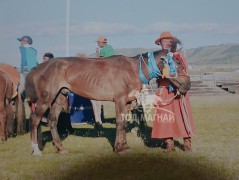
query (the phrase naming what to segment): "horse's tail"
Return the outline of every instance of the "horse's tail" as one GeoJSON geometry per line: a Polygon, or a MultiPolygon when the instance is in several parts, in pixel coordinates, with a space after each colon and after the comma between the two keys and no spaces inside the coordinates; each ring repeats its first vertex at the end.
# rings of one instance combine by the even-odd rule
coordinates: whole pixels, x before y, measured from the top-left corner
{"type": "Polygon", "coordinates": [[[7,74],[5,74],[7,86],[6,89],[6,97],[7,99],[11,99],[13,94],[13,83],[10,78],[7,74]]]}
{"type": "Polygon", "coordinates": [[[35,85],[33,79],[34,76],[31,75],[31,72],[26,76],[25,81],[25,95],[26,101],[33,103],[35,103],[37,100],[37,94],[35,85]]]}

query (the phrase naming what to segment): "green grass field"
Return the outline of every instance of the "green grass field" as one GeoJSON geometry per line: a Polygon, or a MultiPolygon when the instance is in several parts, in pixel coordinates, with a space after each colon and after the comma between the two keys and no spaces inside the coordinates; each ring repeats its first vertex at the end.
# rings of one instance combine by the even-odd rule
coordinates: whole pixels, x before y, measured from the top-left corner
{"type": "MultiPolygon", "coordinates": [[[[180,148],[176,148],[176,152],[168,154],[163,153],[161,146],[161,141],[154,141],[149,138],[152,122],[147,122],[147,128],[144,136],[138,138],[137,134],[130,132],[130,127],[127,136],[128,143],[132,150],[122,155],[117,155],[112,151],[115,135],[115,124],[110,121],[104,124],[104,131],[105,133],[103,137],[97,137],[96,132],[92,125],[80,125],[74,126],[76,133],[65,137],[62,142],[64,146],[70,153],[66,155],[60,155],[56,154],[52,144],[48,128],[44,128],[43,134],[45,146],[43,150],[43,156],[39,157],[31,156],[30,141],[30,134],[8,139],[8,141],[0,143],[0,179],[86,179],[201,179],[239,179],[239,133],[238,129],[239,125],[239,95],[227,95],[225,96],[207,96],[191,97],[192,108],[197,130],[197,136],[192,140],[193,152],[188,154],[183,152],[180,148]]],[[[114,108],[112,103],[105,103],[105,118],[114,118],[115,114],[114,108]]],[[[182,143],[182,139],[176,139],[178,143],[182,143]]]]}

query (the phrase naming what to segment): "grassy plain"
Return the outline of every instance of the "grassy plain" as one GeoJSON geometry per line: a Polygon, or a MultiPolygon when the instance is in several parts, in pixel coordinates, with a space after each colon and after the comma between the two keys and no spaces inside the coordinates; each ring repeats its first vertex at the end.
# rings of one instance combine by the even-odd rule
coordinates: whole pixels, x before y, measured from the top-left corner
{"type": "MultiPolygon", "coordinates": [[[[191,97],[191,103],[197,130],[197,136],[192,140],[193,152],[188,154],[183,152],[179,147],[183,139],[177,139],[178,148],[176,148],[176,152],[168,154],[163,153],[160,141],[153,141],[149,138],[152,122],[147,122],[148,126],[144,136],[140,137],[136,134],[128,131],[127,136],[128,143],[131,148],[129,152],[121,155],[117,155],[112,151],[115,135],[115,125],[111,119],[104,125],[104,137],[97,137],[97,134],[92,125],[78,125],[74,126],[76,133],[65,137],[62,141],[63,145],[70,153],[67,155],[60,155],[56,154],[51,142],[51,137],[48,128],[44,128],[43,134],[45,146],[43,150],[43,156],[39,157],[31,156],[30,142],[30,138],[29,134],[8,139],[8,141],[0,143],[0,179],[86,179],[187,179],[239,179],[239,133],[238,129],[239,125],[239,95],[226,95],[224,96],[205,96],[191,97]]],[[[114,118],[115,114],[113,104],[111,103],[105,103],[105,117],[110,119],[114,118]]]]}

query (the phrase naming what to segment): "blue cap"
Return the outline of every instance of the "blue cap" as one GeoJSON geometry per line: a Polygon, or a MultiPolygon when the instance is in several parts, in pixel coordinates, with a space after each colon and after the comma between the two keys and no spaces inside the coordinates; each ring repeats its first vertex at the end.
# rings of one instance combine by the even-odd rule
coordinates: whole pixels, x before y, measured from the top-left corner
{"type": "Polygon", "coordinates": [[[32,38],[28,36],[24,36],[20,38],[17,38],[17,40],[22,41],[23,40],[27,42],[31,45],[33,42],[32,38]]]}

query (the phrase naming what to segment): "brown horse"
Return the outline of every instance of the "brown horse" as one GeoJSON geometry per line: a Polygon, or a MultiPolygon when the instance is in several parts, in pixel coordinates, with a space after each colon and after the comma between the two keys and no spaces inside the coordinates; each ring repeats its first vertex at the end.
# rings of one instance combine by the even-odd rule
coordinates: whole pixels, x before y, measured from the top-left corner
{"type": "Polygon", "coordinates": [[[20,81],[20,73],[17,71],[18,70],[10,65],[1,63],[0,66],[1,78],[0,97],[0,101],[1,107],[0,105],[1,117],[1,128],[0,132],[2,140],[6,140],[6,136],[14,136],[14,123],[16,117],[17,121],[17,134],[23,134],[24,132],[24,127],[23,122],[25,118],[25,116],[23,104],[20,93],[18,90],[18,86],[20,81]],[[14,113],[12,102],[16,105],[16,109],[14,113]]]}
{"type": "MultiPolygon", "coordinates": [[[[31,129],[31,140],[34,155],[42,155],[37,144],[37,128],[44,113],[49,109],[50,111],[48,118],[53,139],[53,143],[59,153],[63,154],[68,152],[62,146],[56,127],[57,123],[57,118],[62,108],[66,93],[71,92],[93,100],[108,101],[115,102],[116,116],[116,136],[114,148],[114,152],[121,152],[128,149],[126,138],[127,121],[124,115],[130,110],[132,101],[136,99],[135,94],[140,91],[143,85],[138,73],[139,71],[139,61],[140,57],[144,61],[148,61],[147,57],[143,58],[142,56],[129,57],[118,55],[107,58],[103,58],[99,61],[94,58],[87,58],[83,57],[79,58],[72,57],[62,58],[56,58],[41,64],[27,75],[25,87],[26,93],[31,102],[38,104],[35,111],[31,116],[32,120],[31,129]]],[[[189,76],[179,76],[176,78],[168,78],[175,86],[177,86],[180,92],[184,93],[189,90],[190,84],[189,76]]],[[[162,73],[163,68],[163,62],[162,57],[169,53],[165,50],[154,52],[156,63],[162,73]]],[[[143,62],[142,67],[142,71],[146,78],[149,79],[148,67],[143,62]]],[[[175,61],[177,65],[179,73],[182,69],[182,65],[179,61],[175,61]]]]}
{"type": "MultiPolygon", "coordinates": [[[[6,136],[6,130],[7,114],[10,113],[11,108],[10,103],[12,96],[13,89],[11,80],[10,80],[9,76],[5,73],[0,71],[0,84],[1,82],[0,91],[0,138],[3,142],[4,141],[7,139],[6,136]]],[[[12,113],[13,115],[13,112],[12,113]]]]}

